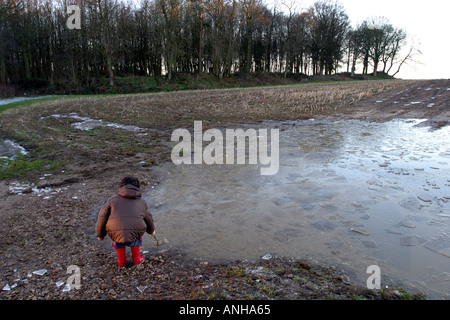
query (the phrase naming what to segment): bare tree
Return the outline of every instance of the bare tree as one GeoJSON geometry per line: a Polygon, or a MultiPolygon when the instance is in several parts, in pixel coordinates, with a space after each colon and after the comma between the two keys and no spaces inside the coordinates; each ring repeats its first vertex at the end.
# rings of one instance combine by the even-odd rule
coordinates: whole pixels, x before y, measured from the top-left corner
{"type": "Polygon", "coordinates": [[[113,62],[113,53],[114,43],[113,45],[114,36],[115,24],[114,19],[117,12],[117,0],[97,0],[96,6],[94,9],[98,10],[98,26],[100,30],[103,50],[103,53],[105,57],[108,76],[109,76],[109,85],[114,86],[113,62]]]}
{"type": "Polygon", "coordinates": [[[403,65],[406,64],[408,65],[409,63],[420,64],[420,62],[419,58],[422,54],[422,53],[419,47],[413,39],[408,50],[404,57],[399,60],[398,62],[398,66],[396,72],[391,75],[395,77],[400,71],[403,65]]]}
{"type": "Polygon", "coordinates": [[[349,19],[343,7],[338,4],[324,1],[319,1],[314,4],[310,10],[313,18],[313,22],[311,27],[312,41],[311,45],[314,73],[322,74],[329,74],[337,68],[336,61],[340,61],[342,57],[345,37],[347,31],[349,26],[349,19]]]}
{"type": "Polygon", "coordinates": [[[135,76],[166,76],[171,80],[176,73],[208,73],[220,78],[234,73],[277,72],[286,75],[296,73],[331,74],[337,70],[340,63],[345,62],[354,76],[358,65],[362,65],[363,73],[368,73],[369,65],[373,66],[374,76],[381,68],[384,73],[391,73],[405,64],[413,62],[420,52],[414,45],[405,56],[401,56],[402,49],[406,46],[406,31],[392,26],[385,18],[369,19],[354,30],[350,29],[348,16],[342,6],[330,0],[320,0],[305,10],[298,8],[296,0],[283,0],[271,9],[260,0],[122,0],[76,0],[76,4],[81,7],[82,21],[82,30],[71,30],[66,27],[67,6],[75,0],[0,0],[0,84],[48,84],[70,89],[84,86],[95,91],[95,85],[105,79],[113,87],[120,77],[135,76]]]}

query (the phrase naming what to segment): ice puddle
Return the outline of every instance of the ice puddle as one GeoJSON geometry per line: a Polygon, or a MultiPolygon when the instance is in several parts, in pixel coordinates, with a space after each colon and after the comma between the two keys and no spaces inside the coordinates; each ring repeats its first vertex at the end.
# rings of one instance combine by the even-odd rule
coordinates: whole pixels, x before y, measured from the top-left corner
{"type": "MultiPolygon", "coordinates": [[[[407,285],[427,293],[431,296],[449,298],[450,286],[450,152],[450,127],[434,131],[416,125],[422,120],[396,120],[384,123],[374,123],[349,120],[334,122],[307,121],[287,122],[265,122],[254,128],[280,128],[280,170],[275,176],[261,176],[257,165],[174,165],[170,163],[154,170],[162,177],[160,186],[147,192],[144,197],[151,204],[159,235],[167,239],[171,245],[184,248],[192,257],[214,261],[259,258],[268,254],[301,258],[308,257],[349,270],[351,279],[365,287],[367,266],[375,264],[381,268],[382,282],[389,277],[400,279],[407,285]]],[[[143,246],[154,246],[154,241],[148,237],[143,246]]]]}
{"type": "Polygon", "coordinates": [[[17,154],[27,155],[28,153],[25,149],[25,148],[20,145],[19,144],[8,139],[2,139],[4,140],[0,140],[0,158],[7,159],[11,160],[15,158],[17,154]]]}
{"type": "Polygon", "coordinates": [[[142,128],[136,126],[130,125],[125,125],[117,123],[110,122],[104,121],[101,119],[94,119],[87,117],[81,116],[76,113],[71,113],[67,114],[55,114],[47,116],[41,117],[41,119],[50,118],[70,118],[75,119],[80,121],[70,124],[77,129],[81,130],[85,130],[85,131],[94,129],[98,127],[110,127],[134,132],[138,132],[142,133],[149,130],[148,129],[142,128]]]}

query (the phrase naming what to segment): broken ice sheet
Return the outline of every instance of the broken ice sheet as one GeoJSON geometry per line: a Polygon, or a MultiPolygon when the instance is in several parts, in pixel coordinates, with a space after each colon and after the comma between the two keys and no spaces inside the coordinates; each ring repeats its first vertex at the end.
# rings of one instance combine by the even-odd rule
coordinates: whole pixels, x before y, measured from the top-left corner
{"type": "Polygon", "coordinates": [[[377,248],[377,246],[375,242],[371,241],[362,241],[363,245],[368,248],[377,248]]]}
{"type": "Polygon", "coordinates": [[[442,237],[438,237],[427,242],[426,246],[425,244],[425,248],[426,248],[442,255],[450,258],[450,239],[446,239],[442,237]]]}
{"type": "Polygon", "coordinates": [[[11,182],[9,186],[9,192],[12,194],[22,194],[27,192],[32,189],[32,188],[34,185],[29,183],[13,182],[11,182]]]}
{"type": "Polygon", "coordinates": [[[1,289],[4,291],[9,291],[14,288],[17,287],[17,283],[14,283],[14,284],[10,286],[11,285],[7,284],[1,289]]]}
{"type": "Polygon", "coordinates": [[[400,235],[403,233],[395,230],[389,229],[385,229],[385,231],[392,234],[396,234],[400,235]]]}
{"type": "Polygon", "coordinates": [[[416,246],[425,243],[427,240],[416,235],[411,235],[413,236],[407,236],[400,238],[400,245],[403,246],[416,246]]]}
{"type": "Polygon", "coordinates": [[[31,273],[42,276],[43,275],[47,272],[47,269],[42,269],[34,271],[31,273]]]}
{"type": "Polygon", "coordinates": [[[63,289],[62,292],[69,292],[71,289],[70,284],[66,284],[63,289]]]}
{"type": "Polygon", "coordinates": [[[74,127],[80,130],[85,130],[85,131],[94,129],[98,127],[111,127],[125,130],[133,132],[142,132],[147,131],[146,129],[131,125],[127,125],[116,123],[108,122],[101,119],[94,119],[87,117],[80,116],[75,113],[71,113],[67,115],[59,114],[55,114],[41,117],[40,119],[53,118],[61,118],[66,117],[78,120],[81,122],[77,122],[70,124],[74,127]]]}
{"type": "Polygon", "coordinates": [[[136,287],[142,294],[144,292],[147,287],[148,286],[138,286],[136,287]]]}

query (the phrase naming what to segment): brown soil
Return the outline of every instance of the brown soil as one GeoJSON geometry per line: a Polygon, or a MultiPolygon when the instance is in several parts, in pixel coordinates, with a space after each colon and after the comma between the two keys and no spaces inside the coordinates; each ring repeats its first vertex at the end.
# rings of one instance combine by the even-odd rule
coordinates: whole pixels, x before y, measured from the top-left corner
{"type": "MultiPolygon", "coordinates": [[[[43,157],[63,162],[64,172],[58,171],[42,179],[43,173],[28,174],[26,180],[35,182],[38,191],[30,189],[20,194],[11,193],[10,186],[26,177],[0,181],[0,216],[2,222],[0,226],[0,287],[18,285],[8,290],[0,290],[0,299],[79,299],[83,300],[102,299],[342,299],[364,298],[371,299],[395,299],[409,297],[402,289],[370,290],[350,284],[344,271],[310,262],[277,257],[267,260],[230,262],[223,264],[215,264],[191,259],[168,245],[157,246],[145,255],[146,259],[141,266],[117,267],[114,254],[100,245],[94,234],[97,211],[104,201],[116,191],[118,181],[126,174],[137,175],[142,181],[143,189],[158,184],[159,178],[152,173],[151,166],[167,160],[170,153],[163,140],[169,140],[172,129],[187,124],[192,125],[192,119],[212,119],[211,126],[268,119],[323,118],[348,118],[384,121],[394,118],[426,118],[436,128],[449,123],[450,81],[408,82],[391,82],[394,91],[384,84],[383,89],[368,90],[369,86],[340,98],[318,102],[295,109],[288,102],[297,92],[294,87],[275,89],[254,89],[231,91],[198,92],[102,99],[66,101],[58,100],[3,113],[0,122],[2,135],[15,138],[43,157]],[[99,130],[87,133],[71,128],[67,119],[50,119],[44,124],[38,120],[41,116],[66,112],[76,112],[93,117],[158,129],[147,136],[127,135],[115,130],[99,130]],[[71,265],[79,265],[81,274],[81,288],[65,292],[55,282],[68,280],[67,268],[71,265]],[[263,111],[255,109],[257,104],[251,99],[265,96],[263,111]],[[285,103],[285,108],[276,112],[266,106],[276,103],[285,103]],[[218,108],[221,104],[238,105],[235,113],[232,108],[218,108]],[[48,269],[42,277],[31,273],[40,269],[48,269]],[[196,109],[201,100],[208,105],[208,109],[196,109]],[[170,100],[170,109],[163,109],[163,100],[170,100]],[[105,148],[100,150],[95,144],[99,140],[105,148]],[[151,119],[143,116],[151,114],[151,119]]],[[[348,87],[328,87],[327,91],[342,91],[348,87]]]]}
{"type": "Polygon", "coordinates": [[[433,129],[438,129],[449,124],[450,118],[450,80],[434,80],[423,82],[417,82],[403,89],[390,91],[364,100],[356,104],[343,107],[336,116],[348,119],[361,119],[371,121],[381,122],[396,119],[427,119],[427,121],[421,123],[422,126],[429,126],[433,129]]]}

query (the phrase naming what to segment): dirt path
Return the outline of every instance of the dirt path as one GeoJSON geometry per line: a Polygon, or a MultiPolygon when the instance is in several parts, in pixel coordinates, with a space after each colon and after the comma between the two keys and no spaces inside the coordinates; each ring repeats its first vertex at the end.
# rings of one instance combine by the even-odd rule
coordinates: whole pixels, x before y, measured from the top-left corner
{"type": "MultiPolygon", "coordinates": [[[[141,164],[140,157],[116,157],[113,162],[88,163],[91,169],[69,175],[62,173],[42,177],[34,188],[24,186],[22,192],[18,192],[18,181],[13,179],[0,181],[0,192],[2,199],[0,203],[0,242],[0,289],[0,299],[223,299],[326,299],[330,298],[347,299],[357,298],[382,299],[404,298],[407,294],[400,290],[394,289],[375,291],[353,286],[342,271],[303,261],[292,261],[281,258],[248,262],[239,261],[225,264],[211,264],[207,262],[187,259],[183,253],[166,246],[156,247],[145,255],[146,259],[143,265],[136,267],[129,265],[121,269],[116,267],[114,252],[105,250],[98,242],[93,233],[97,211],[104,201],[116,191],[118,182],[123,175],[131,173],[142,177],[144,189],[158,184],[158,177],[154,176],[149,165],[141,164]],[[79,266],[81,288],[64,291],[64,284],[70,276],[67,271],[70,266],[79,266]],[[46,270],[44,275],[33,274],[33,270],[46,270]]],[[[335,119],[364,119],[372,121],[384,121],[394,118],[426,118],[436,128],[449,123],[450,115],[450,81],[439,81],[417,82],[405,88],[383,94],[346,107],[334,115],[318,116],[335,119]]],[[[160,149],[156,148],[151,152],[160,153],[160,149]]]]}

